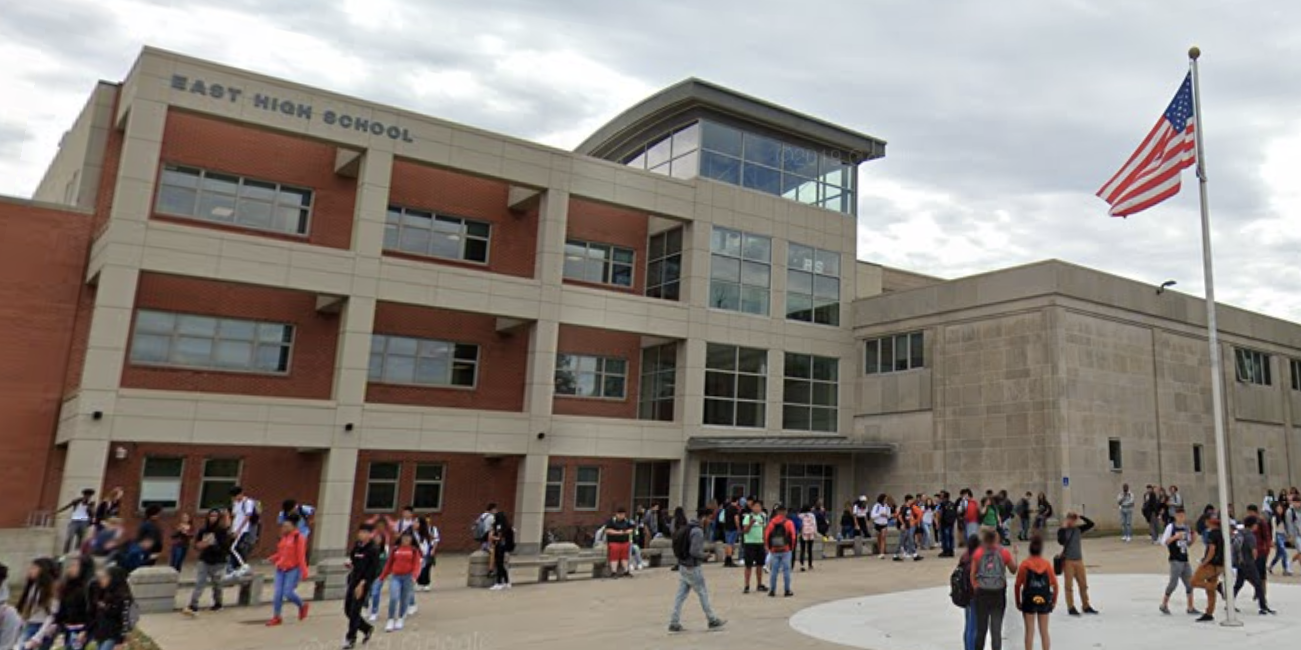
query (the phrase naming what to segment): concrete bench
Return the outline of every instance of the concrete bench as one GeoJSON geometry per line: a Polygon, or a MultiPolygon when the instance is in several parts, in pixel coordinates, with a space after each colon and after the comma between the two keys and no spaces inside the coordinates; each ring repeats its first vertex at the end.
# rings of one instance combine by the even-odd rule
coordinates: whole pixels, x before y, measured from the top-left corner
{"type": "Polygon", "coordinates": [[[547,582],[553,575],[557,581],[566,581],[568,576],[568,568],[565,564],[565,557],[543,556],[533,556],[531,557],[514,557],[509,560],[509,566],[511,570],[537,568],[537,582],[542,583],[547,582]]]}
{"type": "MultiPolygon", "coordinates": [[[[866,548],[866,540],[860,536],[850,539],[837,540],[834,545],[834,555],[837,559],[845,557],[847,551],[852,551],[853,555],[857,557],[864,555],[866,548]]],[[[824,545],[823,557],[825,558],[827,546],[824,545]]]]}
{"type": "Polygon", "coordinates": [[[604,577],[608,569],[608,556],[604,554],[598,555],[588,555],[569,556],[563,556],[559,558],[560,562],[562,575],[574,572],[579,567],[585,565],[591,565],[591,577],[595,579],[604,577]]]}
{"type": "MultiPolygon", "coordinates": [[[[262,592],[266,582],[265,575],[260,573],[252,573],[230,580],[224,580],[218,584],[223,588],[234,586],[238,586],[237,605],[242,606],[259,606],[262,602],[262,592]]],[[[178,593],[187,595],[194,587],[197,581],[193,578],[188,578],[177,581],[178,593]]]]}
{"type": "Polygon", "coordinates": [[[657,568],[663,566],[663,562],[666,555],[671,556],[671,553],[665,553],[664,549],[658,548],[647,548],[641,550],[642,560],[652,568],[657,568]]]}

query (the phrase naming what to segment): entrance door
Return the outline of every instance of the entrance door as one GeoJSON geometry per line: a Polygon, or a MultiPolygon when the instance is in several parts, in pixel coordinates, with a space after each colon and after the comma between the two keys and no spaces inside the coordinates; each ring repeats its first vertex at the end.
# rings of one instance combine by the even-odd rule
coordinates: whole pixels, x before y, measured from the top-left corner
{"type": "Polygon", "coordinates": [[[746,496],[759,494],[762,472],[762,464],[754,463],[702,462],[699,483],[698,508],[704,508],[709,502],[720,503],[730,497],[746,496]]]}
{"type": "Polygon", "coordinates": [[[811,505],[823,497],[824,480],[820,479],[809,479],[787,479],[783,504],[790,509],[797,509],[805,505],[811,505]]]}

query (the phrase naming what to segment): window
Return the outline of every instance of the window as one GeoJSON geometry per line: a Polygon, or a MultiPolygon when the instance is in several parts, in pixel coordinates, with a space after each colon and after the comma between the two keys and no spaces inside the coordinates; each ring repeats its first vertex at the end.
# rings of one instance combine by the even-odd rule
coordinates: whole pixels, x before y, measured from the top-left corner
{"type": "Polygon", "coordinates": [[[769,314],[769,303],[771,266],[771,238],[717,227],[712,231],[711,244],[711,267],[710,306],[719,309],[762,315],[769,314]]]}
{"type": "Polygon", "coordinates": [[[488,263],[491,225],[487,223],[396,206],[389,206],[386,217],[384,249],[425,256],[479,263],[488,263]]]}
{"type": "Polygon", "coordinates": [[[145,310],[139,310],[136,314],[130,358],[133,363],[144,365],[163,365],[220,370],[274,374],[288,372],[294,327],[286,324],[145,310]]]}
{"type": "Polygon", "coordinates": [[[1235,348],[1235,352],[1237,372],[1237,381],[1245,383],[1268,386],[1272,384],[1270,355],[1258,351],[1242,348],[1235,348]]]}
{"type": "Polygon", "coordinates": [[[709,500],[720,503],[725,499],[762,494],[763,463],[700,462],[699,493],[697,507],[704,507],[709,500]]]}
{"type": "Polygon", "coordinates": [[[638,418],[644,420],[674,421],[676,374],[677,346],[673,343],[642,349],[640,392],[638,418]]]}
{"type": "Polygon", "coordinates": [[[563,273],[565,278],[586,282],[625,287],[631,287],[633,283],[634,250],[610,245],[573,240],[566,240],[563,273]]]}
{"type": "Polygon", "coordinates": [[[645,296],[676,301],[680,299],[680,286],[682,262],[682,248],[684,232],[682,226],[650,236],[648,244],[647,272],[645,296]]]}
{"type": "Polygon", "coordinates": [[[699,175],[721,182],[736,185],[810,205],[814,205],[852,215],[856,210],[854,199],[854,165],[838,156],[837,152],[823,153],[713,122],[701,122],[699,175]]]}
{"type": "Polygon", "coordinates": [[[726,426],[761,428],[765,426],[767,350],[709,343],[707,347],[705,386],[704,424],[726,426]]]}
{"type": "Polygon", "coordinates": [[[1266,458],[1266,450],[1262,448],[1258,448],[1256,451],[1256,456],[1257,470],[1259,475],[1265,475],[1267,467],[1266,458]]]}
{"type": "Polygon", "coordinates": [[[1112,438],[1108,440],[1108,453],[1110,468],[1112,472],[1119,472],[1122,468],[1121,443],[1120,439],[1112,438]]]}
{"type": "Polygon", "coordinates": [[[786,317],[791,320],[838,326],[840,322],[840,253],[819,249],[792,243],[788,248],[786,317]]]}
{"type": "Polygon", "coordinates": [[[364,509],[368,512],[392,512],[398,509],[397,498],[401,467],[399,463],[393,462],[372,462],[369,466],[364,509]]]}
{"type": "Polygon", "coordinates": [[[173,165],[164,165],[159,184],[156,210],[161,213],[273,232],[300,235],[307,234],[313,191],[238,176],[173,165]]]}
{"type": "Polygon", "coordinates": [[[837,411],[838,387],[838,360],[834,358],[789,353],[785,353],[783,416],[783,430],[834,432],[838,430],[837,411]]]}
{"type": "Polygon", "coordinates": [[[601,472],[599,467],[578,466],[576,474],[575,491],[575,510],[594,510],[598,508],[600,477],[601,472]]]}
{"type": "Polygon", "coordinates": [[[834,503],[835,467],[831,465],[783,463],[781,467],[779,497],[791,508],[798,508],[804,505],[811,506],[821,500],[824,505],[834,503]]]}
{"type": "Polygon", "coordinates": [[[550,511],[558,511],[563,509],[563,492],[565,469],[563,466],[557,466],[553,465],[548,467],[547,474],[547,479],[545,489],[545,496],[544,509],[550,511]]]}
{"type": "Polygon", "coordinates": [[[657,503],[663,508],[668,508],[670,504],[669,500],[671,477],[671,463],[667,461],[645,461],[635,463],[634,468],[633,500],[632,509],[638,506],[644,506],[648,508],[653,504],[657,503]]]}
{"type": "Polygon", "coordinates": [[[413,496],[411,504],[413,508],[419,511],[441,511],[442,505],[445,466],[441,464],[417,464],[415,468],[415,476],[413,496]]]}
{"type": "Polygon", "coordinates": [[[865,374],[880,374],[924,368],[924,338],[922,332],[912,332],[866,340],[865,374]]]}
{"type": "Polygon", "coordinates": [[[156,505],[168,511],[177,510],[180,502],[184,462],[183,458],[147,456],[144,460],[141,481],[139,507],[142,511],[150,506],[156,505]]]}
{"type": "Polygon", "coordinates": [[[477,345],[457,343],[435,340],[376,334],[372,338],[368,377],[370,381],[383,383],[465,387],[473,388],[476,384],[478,357],[479,349],[477,345]]]}
{"type": "Polygon", "coordinates": [[[1301,391],[1301,361],[1293,359],[1289,360],[1292,390],[1297,391],[1301,391]]]}
{"type": "Polygon", "coordinates": [[[1203,473],[1203,446],[1199,444],[1194,444],[1192,448],[1193,454],[1193,473],[1203,473]]]}
{"type": "Polygon", "coordinates": [[[624,399],[626,394],[627,368],[627,361],[622,359],[561,353],[557,355],[557,363],[555,375],[555,394],[585,397],[615,399],[624,399]]]}
{"type": "Polygon", "coordinates": [[[684,179],[696,177],[699,166],[699,154],[700,128],[699,123],[694,123],[668,134],[655,138],[646,146],[637,150],[624,161],[627,166],[684,179]]]}
{"type": "Polygon", "coordinates": [[[204,461],[202,478],[201,478],[198,510],[202,512],[215,508],[227,508],[231,505],[230,490],[239,484],[242,463],[240,459],[218,458],[211,458],[204,461]]]}

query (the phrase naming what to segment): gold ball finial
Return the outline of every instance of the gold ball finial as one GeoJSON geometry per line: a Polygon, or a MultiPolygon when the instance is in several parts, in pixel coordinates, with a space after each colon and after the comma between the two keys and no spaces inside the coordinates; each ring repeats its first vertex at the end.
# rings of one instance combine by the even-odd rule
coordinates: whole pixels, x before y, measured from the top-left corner
{"type": "Polygon", "coordinates": [[[1196,46],[1192,46],[1189,50],[1189,55],[1190,59],[1197,60],[1200,56],[1201,52],[1200,48],[1196,46]]]}

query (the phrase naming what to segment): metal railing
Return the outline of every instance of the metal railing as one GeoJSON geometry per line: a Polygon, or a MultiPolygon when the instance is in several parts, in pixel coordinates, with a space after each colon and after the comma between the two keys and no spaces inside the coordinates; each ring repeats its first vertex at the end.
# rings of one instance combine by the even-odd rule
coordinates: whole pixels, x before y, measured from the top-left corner
{"type": "Polygon", "coordinates": [[[53,528],[55,524],[55,516],[53,512],[48,510],[38,510],[28,513],[26,524],[26,528],[53,528]]]}

